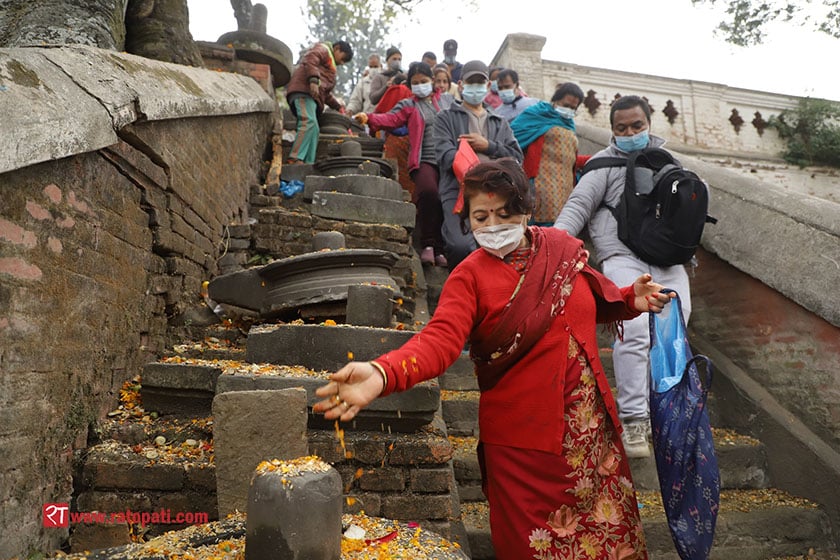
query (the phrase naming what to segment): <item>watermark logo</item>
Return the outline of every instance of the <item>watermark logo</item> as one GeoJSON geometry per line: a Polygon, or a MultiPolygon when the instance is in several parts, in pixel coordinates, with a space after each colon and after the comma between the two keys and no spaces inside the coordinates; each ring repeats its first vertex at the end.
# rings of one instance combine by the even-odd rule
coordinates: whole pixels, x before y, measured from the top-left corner
{"type": "Polygon", "coordinates": [[[64,527],[69,527],[69,503],[44,503],[42,510],[42,515],[43,527],[47,528],[64,527]]]}
{"type": "Polygon", "coordinates": [[[134,524],[144,527],[149,524],[201,524],[209,522],[209,514],[205,512],[173,512],[169,509],[162,509],[151,512],[139,512],[128,510],[110,513],[97,511],[83,512],[69,511],[69,503],[45,503],[42,508],[43,526],[47,528],[56,528],[67,527],[71,524],[104,524],[108,525],[119,524],[134,524]]]}

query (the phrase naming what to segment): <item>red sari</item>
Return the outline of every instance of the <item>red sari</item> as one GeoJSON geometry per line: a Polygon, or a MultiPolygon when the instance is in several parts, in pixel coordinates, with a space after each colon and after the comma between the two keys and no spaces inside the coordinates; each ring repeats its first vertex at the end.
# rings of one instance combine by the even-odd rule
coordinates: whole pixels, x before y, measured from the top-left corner
{"type": "MultiPolygon", "coordinates": [[[[640,560],[648,558],[629,466],[619,434],[606,410],[593,370],[575,338],[570,336],[565,376],[564,407],[565,430],[562,454],[491,444],[480,444],[479,457],[482,467],[484,490],[489,502],[491,533],[497,559],[583,560],[604,559],[640,560]]],[[[570,298],[569,305],[582,305],[590,309],[583,311],[595,317],[595,300],[587,282],[576,282],[574,298],[570,298]]],[[[523,249],[514,254],[511,265],[525,268],[530,249],[523,249]]]]}
{"type": "Polygon", "coordinates": [[[647,555],[629,465],[620,440],[616,407],[597,352],[596,321],[609,323],[635,317],[632,286],[620,289],[586,264],[588,256],[580,241],[554,228],[530,228],[531,248],[517,252],[504,262],[480,250],[470,255],[450,274],[433,318],[425,328],[402,347],[375,359],[389,374],[384,396],[440,374],[457,358],[468,336],[481,392],[479,459],[490,510],[490,525],[496,556],[499,560],[548,559],[600,559],[647,560],[647,555]]]}

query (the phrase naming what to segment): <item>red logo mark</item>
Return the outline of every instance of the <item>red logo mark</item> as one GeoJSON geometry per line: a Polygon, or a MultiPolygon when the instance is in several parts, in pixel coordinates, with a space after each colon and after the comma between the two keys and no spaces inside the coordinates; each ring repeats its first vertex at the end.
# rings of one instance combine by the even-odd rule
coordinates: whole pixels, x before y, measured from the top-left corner
{"type": "Polygon", "coordinates": [[[47,503],[43,505],[43,527],[49,528],[60,527],[69,527],[69,503],[47,503]]]}

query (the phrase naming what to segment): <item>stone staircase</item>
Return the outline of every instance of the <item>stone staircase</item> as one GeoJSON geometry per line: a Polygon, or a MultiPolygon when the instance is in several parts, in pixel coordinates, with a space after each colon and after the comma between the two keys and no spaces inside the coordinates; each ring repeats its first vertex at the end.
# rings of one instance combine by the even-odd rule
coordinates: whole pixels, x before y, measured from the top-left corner
{"type": "MultiPolygon", "coordinates": [[[[425,277],[408,235],[409,217],[397,183],[371,175],[361,179],[351,167],[347,176],[319,177],[310,165],[288,170],[306,179],[306,191],[289,201],[254,187],[250,203],[258,217],[246,225],[230,225],[221,270],[231,274],[264,257],[293,261],[310,249],[310,241],[324,232],[341,232],[349,250],[331,251],[347,258],[357,251],[386,249],[395,255],[388,290],[395,305],[388,304],[389,329],[341,323],[351,314],[347,290],[331,300],[297,305],[297,319],[284,315],[265,320],[258,313],[277,311],[276,293],[252,274],[245,283],[249,296],[222,306],[231,318],[220,325],[210,306],[199,303],[182,328],[180,341],[124,384],[119,405],[100,426],[86,450],[75,457],[73,511],[127,512],[190,512],[203,516],[191,522],[218,520],[224,483],[229,484],[229,472],[223,477],[216,460],[224,454],[215,444],[240,441],[245,448],[248,438],[242,425],[231,428],[212,416],[216,396],[303,387],[309,407],[315,400],[314,389],[324,383],[326,375],[351,359],[370,359],[405,342],[428,317],[425,277]],[[253,297],[264,286],[264,300],[253,297]],[[236,435],[222,430],[243,429],[236,435]]],[[[349,425],[337,425],[309,412],[306,435],[308,451],[332,463],[342,476],[347,512],[421,523],[421,527],[466,543],[458,511],[459,504],[451,459],[452,450],[441,414],[439,385],[433,381],[378,401],[349,425]]],[[[71,532],[70,549],[74,552],[120,546],[190,524],[151,523],[77,524],[71,532]]],[[[379,170],[361,165],[359,173],[379,170]]],[[[314,279],[301,281],[304,290],[314,279]]],[[[266,412],[265,422],[277,420],[266,412]]],[[[277,452],[285,447],[281,436],[277,452]]]]}
{"type": "MultiPolygon", "coordinates": [[[[233,272],[257,257],[281,258],[306,252],[311,236],[320,231],[341,231],[353,247],[386,248],[399,256],[392,272],[403,303],[394,310],[401,329],[369,329],[335,325],[332,308],[322,312],[312,306],[297,322],[263,324],[246,310],[221,325],[207,308],[197,310],[178,344],[122,387],[120,407],[108,415],[88,449],[75,458],[73,511],[174,511],[206,514],[206,521],[218,520],[216,467],[211,406],[216,393],[304,386],[311,406],[313,388],[324,382],[316,370],[334,369],[349,358],[368,359],[402,342],[432,314],[447,271],[434,267],[421,267],[406,230],[408,216],[388,185],[377,179],[383,191],[373,214],[360,180],[335,181],[323,178],[308,181],[305,193],[288,200],[254,187],[251,202],[257,216],[253,224],[232,226],[221,270],[233,272]],[[388,208],[394,210],[386,224],[376,221],[388,208]],[[325,210],[306,211],[316,201],[325,210]],[[353,216],[341,219],[342,208],[353,216]]],[[[495,558],[476,456],[478,389],[469,357],[464,354],[442,377],[361,416],[357,424],[341,432],[309,415],[308,450],[334,464],[343,478],[346,500],[345,511],[412,521],[455,541],[475,560],[495,558]]],[[[718,428],[715,437],[722,478],[722,502],[712,559],[802,558],[811,548],[819,553],[808,558],[834,558],[829,519],[818,505],[773,489],[762,442],[718,428]]],[[[653,458],[631,460],[651,560],[677,559],[661,507],[654,462],[653,458]]],[[[70,536],[73,551],[111,547],[187,525],[150,524],[140,529],[135,525],[78,525],[70,536]]],[[[609,373],[612,364],[608,340],[601,338],[602,360],[609,373]]],[[[292,166],[287,176],[305,179],[313,170],[307,166],[292,166]]]]}

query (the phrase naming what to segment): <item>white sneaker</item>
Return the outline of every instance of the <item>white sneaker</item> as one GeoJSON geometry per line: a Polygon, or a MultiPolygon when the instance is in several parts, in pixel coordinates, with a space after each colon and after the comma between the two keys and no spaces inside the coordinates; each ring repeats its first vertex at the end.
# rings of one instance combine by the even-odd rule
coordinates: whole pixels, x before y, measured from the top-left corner
{"type": "Polygon", "coordinates": [[[624,430],[621,437],[628,458],[645,458],[650,457],[651,453],[648,441],[648,431],[649,421],[645,420],[623,423],[624,430]]]}

